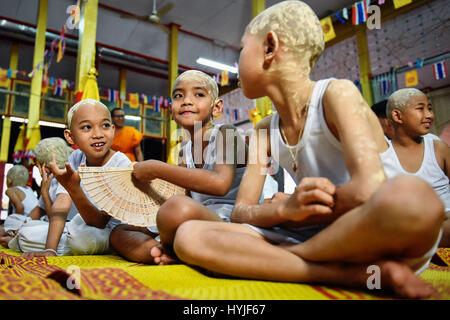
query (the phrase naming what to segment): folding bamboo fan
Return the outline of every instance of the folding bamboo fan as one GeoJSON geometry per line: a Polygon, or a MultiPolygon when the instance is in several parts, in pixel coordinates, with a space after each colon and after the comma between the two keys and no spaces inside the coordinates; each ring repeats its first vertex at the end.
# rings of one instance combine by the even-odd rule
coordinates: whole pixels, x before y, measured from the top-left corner
{"type": "Polygon", "coordinates": [[[79,167],[78,170],[82,183],[89,196],[94,200],[99,207],[113,217],[118,219],[123,222],[137,226],[149,226],[156,225],[156,214],[160,206],[170,197],[177,194],[185,194],[185,189],[163,180],[159,179],[155,179],[148,183],[133,182],[132,175],[133,167],[79,167]]]}

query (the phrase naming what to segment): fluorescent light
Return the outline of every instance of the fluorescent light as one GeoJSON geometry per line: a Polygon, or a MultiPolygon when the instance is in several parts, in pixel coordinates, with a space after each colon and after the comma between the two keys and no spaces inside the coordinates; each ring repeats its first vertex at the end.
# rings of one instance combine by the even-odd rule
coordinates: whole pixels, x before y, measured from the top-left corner
{"type": "Polygon", "coordinates": [[[44,121],[38,121],[39,125],[54,127],[61,128],[66,128],[66,125],[61,123],[57,123],[44,121]]]}
{"type": "Polygon", "coordinates": [[[139,121],[141,120],[141,117],[137,116],[127,115],[125,115],[125,118],[126,120],[139,121]]]}
{"type": "Polygon", "coordinates": [[[10,117],[10,119],[12,122],[16,122],[23,123],[23,122],[27,123],[28,121],[28,119],[21,118],[17,117],[10,117]]]}
{"type": "Polygon", "coordinates": [[[238,71],[236,67],[228,65],[211,60],[200,57],[195,61],[199,64],[205,65],[219,70],[224,70],[228,71],[232,73],[238,73],[238,71]]]}
{"type": "MultiPolygon", "coordinates": [[[[52,122],[44,121],[39,120],[38,123],[39,125],[53,127],[62,128],[66,128],[66,125],[64,124],[52,122]]],[[[12,122],[16,122],[23,123],[23,122],[28,123],[28,119],[24,118],[14,117],[10,117],[10,119],[12,122]]]]}

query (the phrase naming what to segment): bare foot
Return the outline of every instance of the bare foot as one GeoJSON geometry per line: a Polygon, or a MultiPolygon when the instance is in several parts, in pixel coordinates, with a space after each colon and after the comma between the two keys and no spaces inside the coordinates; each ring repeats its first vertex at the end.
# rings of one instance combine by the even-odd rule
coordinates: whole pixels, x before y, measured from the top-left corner
{"type": "Polygon", "coordinates": [[[417,275],[407,266],[398,262],[392,261],[384,261],[377,264],[381,270],[381,287],[384,289],[391,289],[395,294],[401,298],[414,299],[427,299],[425,298],[439,299],[440,295],[436,289],[432,285],[421,278],[417,275]]]}
{"type": "Polygon", "coordinates": [[[168,250],[165,250],[161,244],[160,244],[158,245],[157,245],[152,248],[150,253],[154,260],[154,263],[158,265],[165,265],[179,263],[179,261],[175,258],[168,254],[168,250]]]}

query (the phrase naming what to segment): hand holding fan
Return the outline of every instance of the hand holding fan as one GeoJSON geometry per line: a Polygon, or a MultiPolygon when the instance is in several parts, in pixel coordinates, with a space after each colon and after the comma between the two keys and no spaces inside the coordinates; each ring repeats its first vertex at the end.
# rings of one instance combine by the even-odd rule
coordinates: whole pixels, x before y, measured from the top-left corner
{"type": "Polygon", "coordinates": [[[142,226],[146,227],[156,225],[156,215],[159,208],[165,201],[173,195],[179,194],[184,195],[186,190],[162,179],[155,179],[148,183],[142,183],[132,177],[133,167],[79,167],[78,170],[82,183],[89,196],[94,200],[99,207],[113,217],[125,223],[137,226],[142,226]]]}

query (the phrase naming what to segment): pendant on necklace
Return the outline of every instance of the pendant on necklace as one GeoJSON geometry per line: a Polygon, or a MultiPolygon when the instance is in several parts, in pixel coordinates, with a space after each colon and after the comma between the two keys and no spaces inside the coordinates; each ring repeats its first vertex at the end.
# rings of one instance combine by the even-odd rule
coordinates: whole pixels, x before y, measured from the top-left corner
{"type": "Polygon", "coordinates": [[[297,168],[296,160],[295,162],[294,160],[292,167],[293,171],[296,172],[297,168]]]}

